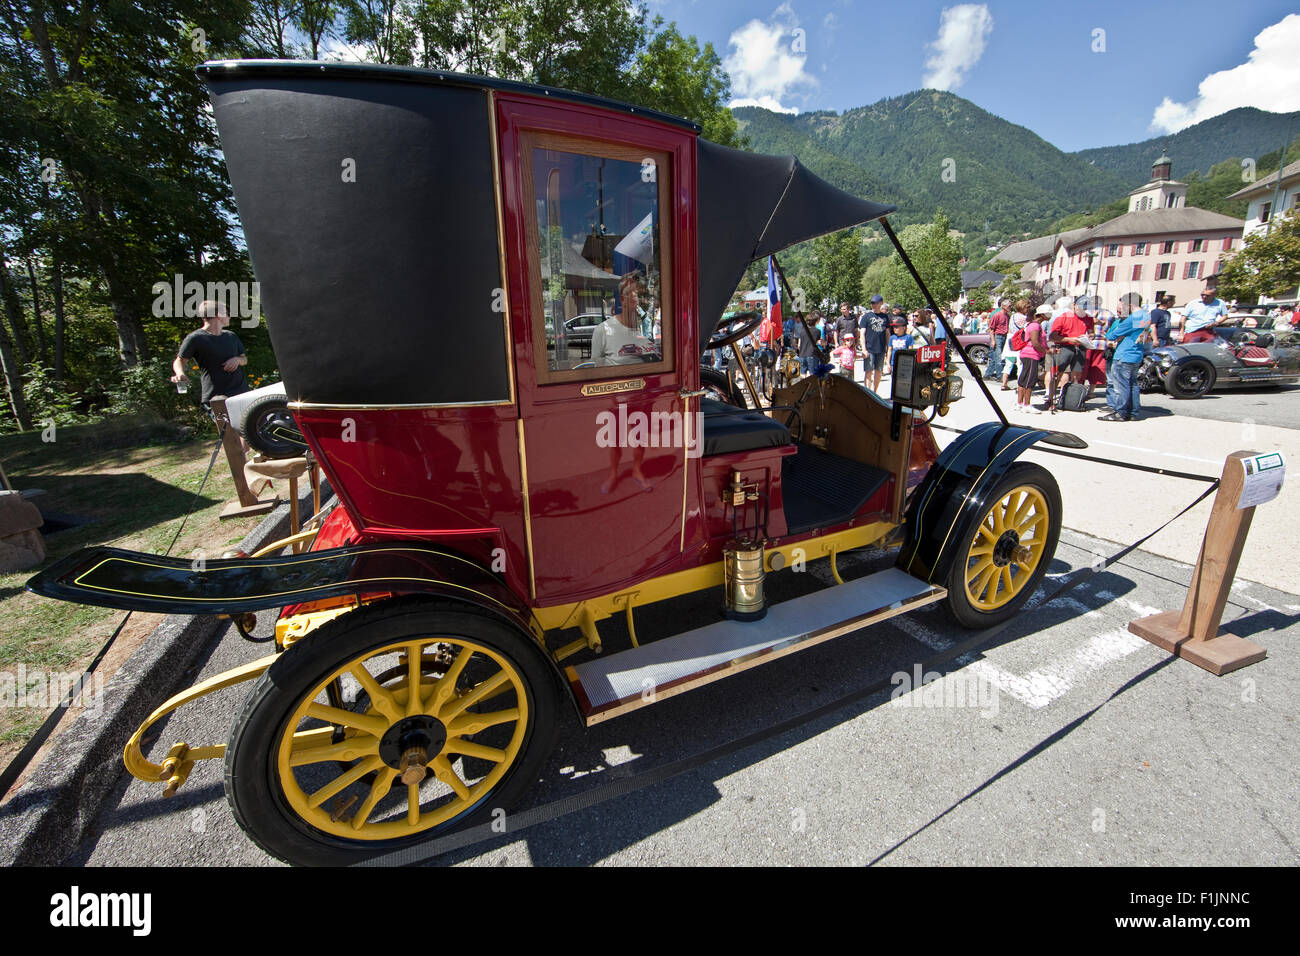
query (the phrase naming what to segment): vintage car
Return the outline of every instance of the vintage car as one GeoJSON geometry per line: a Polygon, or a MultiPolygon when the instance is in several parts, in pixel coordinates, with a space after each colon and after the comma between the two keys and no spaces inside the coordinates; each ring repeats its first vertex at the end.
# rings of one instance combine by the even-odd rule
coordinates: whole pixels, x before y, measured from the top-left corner
{"type": "Polygon", "coordinates": [[[1153,349],[1144,359],[1139,370],[1139,382],[1144,391],[1163,391],[1178,399],[1198,398],[1212,389],[1284,384],[1300,380],[1300,331],[1293,329],[1254,330],[1231,326],[1221,326],[1215,329],[1216,341],[1177,344],[1153,349]]]}
{"type": "Polygon", "coordinates": [[[926,421],[958,397],[961,382],[938,348],[898,353],[890,402],[842,377],[815,374],[773,390],[770,408],[744,410],[701,382],[701,352],[738,341],[759,324],[755,312],[716,325],[749,264],[805,239],[876,220],[894,209],[834,189],[795,160],[716,146],[680,118],[571,92],[457,74],[363,65],[251,61],[202,66],[293,420],[331,484],[338,505],[317,518],[309,551],[283,555],[284,542],[204,564],[95,546],[58,561],[27,584],[48,597],[125,609],[230,616],[242,632],[252,611],[278,609],[274,654],[174,695],[125,743],[127,769],[174,792],[198,759],[224,758],[226,793],[240,826],[268,853],[297,864],[352,863],[489,820],[530,785],[567,713],[589,726],[924,605],[942,602],[959,625],[982,629],[1015,616],[1042,579],[1059,539],[1062,499],[1049,471],[1016,458],[1051,433],[992,420],[966,431],[941,451],[926,421]],[[225,746],[141,745],[150,724],[208,691],[246,681],[252,686],[225,746]],[[636,609],[708,589],[718,592],[717,620],[683,620],[681,634],[639,644],[636,609]],[[769,608],[764,577],[824,558],[838,584],[769,608]],[[595,330],[590,350],[568,350],[547,317],[611,299],[613,319],[595,330]],[[836,556],[857,548],[898,548],[894,567],[843,582],[836,556]],[[624,618],[629,636],[616,642],[602,622],[624,618]],[[636,315],[656,316],[662,335],[646,337],[636,315]]]}

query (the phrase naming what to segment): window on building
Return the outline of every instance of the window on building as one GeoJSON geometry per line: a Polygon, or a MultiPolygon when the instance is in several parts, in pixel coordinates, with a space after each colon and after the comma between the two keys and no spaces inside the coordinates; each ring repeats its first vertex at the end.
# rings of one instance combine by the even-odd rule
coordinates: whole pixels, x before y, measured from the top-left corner
{"type": "Polygon", "coordinates": [[[1111,282],[1114,280],[1115,266],[1108,266],[1105,271],[1104,280],[1106,282],[1111,282]]]}
{"type": "Polygon", "coordinates": [[[1271,201],[1265,203],[1261,206],[1260,215],[1260,222],[1265,223],[1269,221],[1271,215],[1272,203],[1271,201]]]}
{"type": "Polygon", "coordinates": [[[1106,247],[1106,256],[1119,256],[1119,244],[1108,244],[1106,247]]]}
{"type": "Polygon", "coordinates": [[[1142,276],[1142,265],[1134,265],[1132,269],[1131,281],[1140,281],[1142,276]]]}
{"type": "Polygon", "coordinates": [[[1082,279],[1082,270],[1076,271],[1074,283],[1077,285],[1081,283],[1082,279]]]}
{"type": "Polygon", "coordinates": [[[1171,267],[1171,263],[1166,262],[1159,264],[1156,276],[1157,280],[1165,280],[1170,278],[1171,267]]]}
{"type": "Polygon", "coordinates": [[[1203,252],[1205,240],[1200,238],[1192,240],[1191,253],[1203,252]]]}
{"type": "Polygon", "coordinates": [[[1176,194],[1170,194],[1166,197],[1165,204],[1165,208],[1174,208],[1177,204],[1177,198],[1176,194]]]}
{"type": "Polygon", "coordinates": [[[1226,237],[1223,241],[1223,247],[1222,247],[1224,251],[1230,251],[1233,247],[1233,237],[1226,237]]]}
{"type": "Polygon", "coordinates": [[[1216,262],[1214,274],[1218,274],[1222,272],[1224,259],[1221,256],[1216,262]]]}
{"type": "Polygon", "coordinates": [[[1141,256],[1148,254],[1148,242],[1140,242],[1135,244],[1134,255],[1141,256]]]}
{"type": "Polygon", "coordinates": [[[1162,245],[1162,254],[1169,254],[1177,252],[1177,243],[1174,241],[1165,241],[1162,245]]]}
{"type": "Polygon", "coordinates": [[[1202,264],[1199,260],[1185,263],[1183,279],[1194,279],[1201,277],[1201,268],[1202,264]]]}

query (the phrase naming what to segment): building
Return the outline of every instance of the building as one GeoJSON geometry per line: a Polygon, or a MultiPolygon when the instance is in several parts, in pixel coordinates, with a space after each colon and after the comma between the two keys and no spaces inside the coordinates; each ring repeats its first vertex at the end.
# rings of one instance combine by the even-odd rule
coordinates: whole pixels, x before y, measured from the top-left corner
{"type": "Polygon", "coordinates": [[[1223,258],[1241,245],[1243,220],[1186,205],[1186,185],[1171,178],[1172,161],[1163,155],[1153,164],[1151,181],[1129,194],[1129,212],[1099,225],[1015,244],[1000,255],[1025,263],[1021,278],[1055,294],[1091,297],[1094,308],[1116,309],[1122,295],[1136,291],[1147,305],[1158,295],[1171,294],[1180,306],[1198,298],[1206,280],[1220,271],[1223,258]],[[1027,256],[1034,255],[1031,271],[1027,256]]]}
{"type": "Polygon", "coordinates": [[[1279,187],[1279,172],[1274,172],[1230,195],[1228,199],[1247,199],[1248,207],[1243,236],[1266,231],[1269,223],[1275,214],[1283,214],[1300,206],[1300,160],[1287,166],[1280,172],[1281,182],[1279,187]]]}

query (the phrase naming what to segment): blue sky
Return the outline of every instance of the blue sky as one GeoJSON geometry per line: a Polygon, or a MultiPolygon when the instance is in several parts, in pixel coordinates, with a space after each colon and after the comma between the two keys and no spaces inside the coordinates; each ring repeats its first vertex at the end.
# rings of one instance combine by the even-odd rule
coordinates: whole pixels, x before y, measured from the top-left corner
{"type": "Polygon", "coordinates": [[[1300,18],[1295,0],[1141,2],[1076,2],[1011,0],[985,3],[865,2],[843,0],[646,0],[651,13],[677,23],[681,32],[712,43],[728,68],[736,99],[802,112],[823,109],[841,111],[928,86],[949,90],[1010,121],[1026,127],[1063,150],[1129,143],[1161,135],[1241,105],[1277,111],[1300,110],[1300,18]]]}

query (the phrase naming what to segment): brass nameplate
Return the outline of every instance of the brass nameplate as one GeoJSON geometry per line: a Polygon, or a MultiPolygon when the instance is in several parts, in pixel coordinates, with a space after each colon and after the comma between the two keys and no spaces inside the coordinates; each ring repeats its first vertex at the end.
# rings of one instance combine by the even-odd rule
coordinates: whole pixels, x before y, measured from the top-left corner
{"type": "Polygon", "coordinates": [[[634,391],[644,389],[646,384],[645,379],[632,379],[612,382],[607,382],[584,385],[581,389],[581,395],[588,397],[613,393],[634,391]]]}

